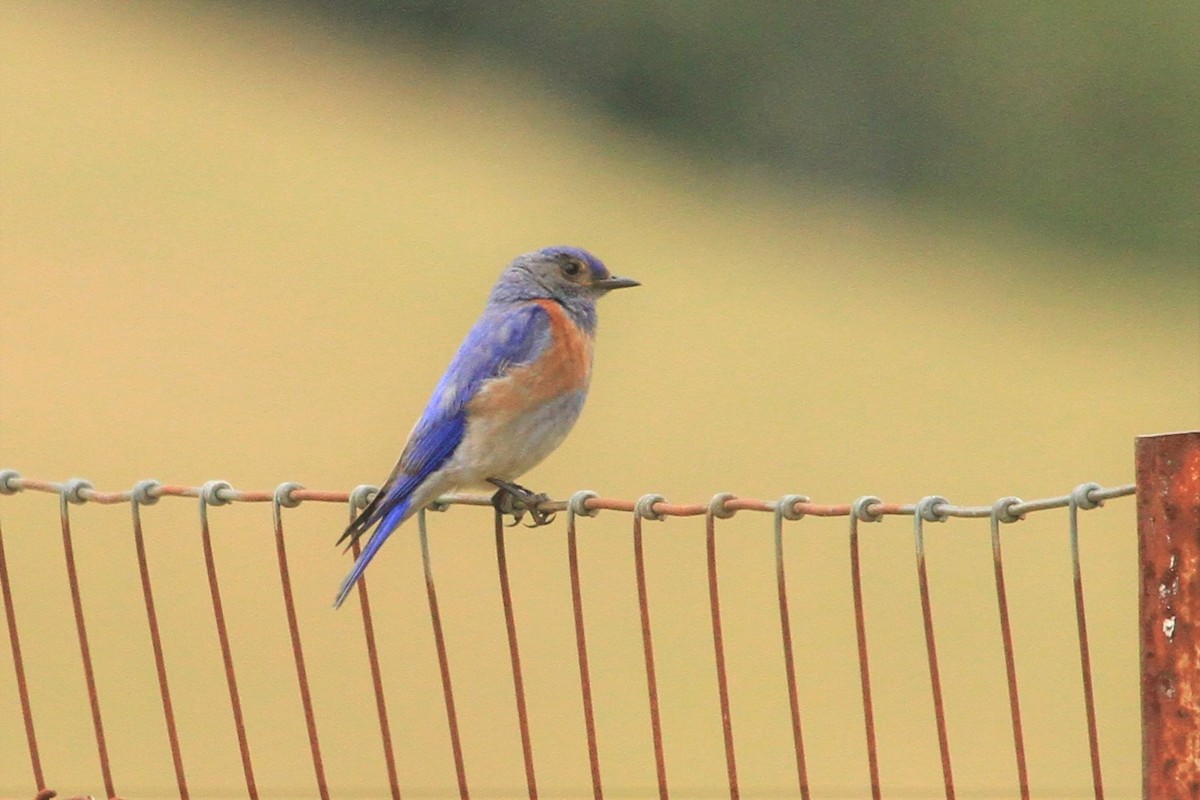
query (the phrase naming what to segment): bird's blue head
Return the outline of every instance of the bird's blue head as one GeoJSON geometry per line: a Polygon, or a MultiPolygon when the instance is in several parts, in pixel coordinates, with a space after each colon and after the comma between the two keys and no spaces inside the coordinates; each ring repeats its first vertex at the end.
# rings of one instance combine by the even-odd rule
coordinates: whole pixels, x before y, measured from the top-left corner
{"type": "Polygon", "coordinates": [[[641,285],[636,280],[612,276],[601,260],[583,249],[566,246],[554,246],[521,255],[514,259],[501,276],[492,293],[492,301],[510,302],[543,298],[558,301],[579,320],[585,317],[589,320],[594,319],[594,302],[611,290],[641,285]]]}

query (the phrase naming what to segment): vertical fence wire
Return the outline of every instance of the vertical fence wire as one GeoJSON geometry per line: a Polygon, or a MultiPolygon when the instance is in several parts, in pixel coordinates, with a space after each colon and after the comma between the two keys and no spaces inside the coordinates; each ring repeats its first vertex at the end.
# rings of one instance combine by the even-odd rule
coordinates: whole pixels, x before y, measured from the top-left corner
{"type": "Polygon", "coordinates": [[[76,479],[66,483],[60,493],[60,518],[65,559],[80,652],[88,695],[98,756],[106,795],[111,798],[116,796],[101,715],[100,707],[87,633],[73,547],[69,514],[69,502],[82,502],[78,492],[85,486],[90,486],[87,482],[76,479]]]}
{"type": "Polygon", "coordinates": [[[1013,522],[1020,518],[1010,514],[1007,510],[1013,504],[1020,503],[1019,497],[998,499],[989,517],[996,593],[1005,664],[1018,784],[1022,800],[1029,800],[1030,794],[1021,719],[1013,643],[1002,562],[1000,522],[1013,522]]]}
{"type": "Polygon", "coordinates": [[[508,572],[505,548],[503,516],[498,508],[494,512],[494,530],[499,578],[510,656],[519,729],[529,800],[537,800],[538,795],[525,694],[508,572]]]}
{"type": "Polygon", "coordinates": [[[918,582],[936,726],[946,800],[954,800],[955,795],[947,730],[937,654],[927,573],[923,533],[924,521],[938,521],[942,519],[935,511],[936,505],[948,503],[943,497],[931,496],[921,500],[914,514],[914,534],[916,550],[918,582]]]}
{"type": "Polygon", "coordinates": [[[658,793],[660,800],[668,800],[669,796],[662,729],[648,600],[642,529],[643,514],[640,509],[647,498],[652,503],[656,496],[651,495],[638,501],[638,510],[633,514],[632,529],[635,569],[635,579],[638,597],[639,614],[647,687],[648,700],[658,793]]]}
{"type": "MultiPolygon", "coordinates": [[[[367,577],[363,575],[356,582],[368,662],[371,675],[386,771],[390,794],[393,800],[401,800],[394,752],[378,654],[368,589],[367,577]]],[[[351,492],[349,502],[349,518],[353,521],[359,509],[365,507],[369,495],[376,491],[374,486],[360,485],[351,492]]],[[[351,538],[351,549],[355,562],[361,554],[361,546],[357,538],[351,538]]]]}
{"type": "Polygon", "coordinates": [[[257,800],[258,794],[250,753],[227,628],[220,593],[207,511],[209,505],[222,505],[228,502],[220,497],[218,489],[230,486],[225,482],[212,481],[207,483],[200,494],[198,506],[202,545],[216,628],[219,641],[245,782],[251,800],[257,800]]]}
{"type": "Polygon", "coordinates": [[[809,800],[810,796],[796,679],[784,561],[783,534],[783,519],[799,519],[794,510],[797,502],[807,502],[809,498],[799,495],[787,495],[778,502],[774,515],[774,546],[779,612],[792,733],[795,755],[798,786],[802,800],[809,800]]]}
{"type": "Polygon", "coordinates": [[[1090,505],[1084,507],[1094,508],[1098,504],[1088,499],[1089,488],[1101,488],[1096,484],[1084,484],[1072,493],[1068,506],[1069,536],[1073,573],[1073,581],[1082,678],[1093,786],[1095,800],[1103,800],[1104,795],[1090,656],[1078,542],[1078,511],[1081,501],[1090,505]]]}
{"type": "Polygon", "coordinates": [[[854,503],[849,519],[849,543],[851,578],[862,702],[863,706],[863,720],[871,793],[873,800],[881,800],[881,793],[873,705],[871,692],[869,662],[866,633],[861,571],[858,524],[860,520],[869,521],[878,521],[878,517],[871,514],[868,509],[880,499],[873,496],[865,496],[854,503]]]}
{"type": "Polygon", "coordinates": [[[157,498],[150,495],[149,489],[158,483],[154,481],[142,481],[134,489],[130,500],[131,510],[131,520],[148,627],[154,657],[160,696],[178,791],[181,800],[188,800],[189,794],[169,686],[161,637],[153,595],[140,511],[142,505],[157,502],[157,498]]]}
{"type": "Polygon", "coordinates": [[[284,483],[277,488],[273,496],[273,524],[281,586],[299,690],[305,721],[313,768],[319,796],[324,800],[329,800],[329,792],[320,748],[312,699],[306,671],[285,546],[282,507],[296,507],[299,502],[291,498],[291,491],[302,487],[297,483],[284,483]]]}
{"type": "Polygon", "coordinates": [[[5,554],[2,530],[0,530],[0,589],[3,599],[16,680],[32,772],[36,790],[44,789],[45,784],[25,672],[16,619],[15,608],[11,590],[9,573],[5,554]]]}
{"type": "Polygon", "coordinates": [[[740,796],[735,755],[720,609],[716,552],[715,521],[719,514],[726,517],[730,514],[718,510],[726,497],[718,494],[706,513],[706,557],[714,652],[727,772],[731,800],[736,800],[740,796]]]}
{"type": "Polygon", "coordinates": [[[582,602],[577,542],[576,514],[573,508],[569,508],[567,516],[567,540],[569,576],[571,588],[574,624],[588,755],[594,800],[603,800],[598,746],[595,725],[582,602]]]}
{"type": "Polygon", "coordinates": [[[426,513],[423,508],[418,514],[418,529],[429,610],[443,692],[443,696],[460,800],[469,800],[469,793],[462,747],[441,618],[436,593],[429,548],[426,520],[426,513]]]}

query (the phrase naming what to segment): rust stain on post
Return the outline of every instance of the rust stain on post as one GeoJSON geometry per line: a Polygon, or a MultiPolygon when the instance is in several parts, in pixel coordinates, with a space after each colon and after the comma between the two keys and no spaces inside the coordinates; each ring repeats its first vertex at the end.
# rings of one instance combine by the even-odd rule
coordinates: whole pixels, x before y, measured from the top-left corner
{"type": "Polygon", "coordinates": [[[1140,592],[1139,615],[1140,626],[1143,745],[1143,796],[1151,799],[1200,798],[1200,431],[1137,438],[1136,459],[1140,592]]]}

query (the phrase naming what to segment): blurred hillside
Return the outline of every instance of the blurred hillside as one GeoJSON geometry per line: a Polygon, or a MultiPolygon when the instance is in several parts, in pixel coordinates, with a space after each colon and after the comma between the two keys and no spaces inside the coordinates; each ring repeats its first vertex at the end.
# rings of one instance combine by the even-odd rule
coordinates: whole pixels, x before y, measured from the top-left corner
{"type": "MultiPolygon", "coordinates": [[[[1148,272],[1146,256],[1048,242],[982,217],[796,179],[696,155],[633,124],[618,122],[495,60],[473,33],[380,49],[285,7],[114,1],[0,4],[0,465],[32,478],[82,477],[115,490],[147,477],[192,486],[214,478],[251,491],[294,480],[320,490],[381,481],[502,266],[517,253],[561,241],[585,246],[644,286],[604,300],[588,407],[568,441],[521,482],[562,498],[583,487],[626,499],[652,492],[695,503],[723,490],[765,499],[795,492],[838,503],[869,493],[902,503],[936,493],[963,504],[1058,495],[1086,480],[1115,485],[1131,480],[1133,436],[1198,425],[1200,287],[1186,258],[1148,272]]],[[[95,673],[118,791],[127,800],[171,796],[174,779],[127,508],[90,503],[71,510],[95,673]]],[[[1034,798],[1091,796],[1065,513],[1060,510],[1008,527],[1004,552],[1034,798]]],[[[959,797],[1017,797],[987,521],[952,520],[928,531],[929,572],[959,797]]],[[[211,533],[261,796],[314,796],[268,503],[213,508],[211,533]]],[[[432,515],[429,534],[473,797],[512,798],[525,786],[489,515],[483,508],[432,515]]],[[[44,766],[62,798],[100,789],[55,496],[26,492],[0,498],[0,522],[44,766]]],[[[868,793],[844,519],[789,522],[787,552],[800,696],[814,797],[862,797],[868,793]]],[[[287,512],[288,557],[327,772],[336,797],[376,797],[386,784],[360,619],[328,605],[349,564],[333,544],[345,523],[345,508],[311,502],[287,512]]],[[[245,797],[193,502],[176,500],[145,509],[146,545],[192,798],[245,797]]],[[[673,519],[646,525],[646,559],[671,795],[717,797],[725,781],[701,520],[673,519]]],[[[863,530],[862,569],[884,796],[937,797],[941,780],[909,520],[891,519],[863,530]]],[[[721,599],[743,796],[795,796],[769,515],[742,514],[720,524],[721,599]]],[[[563,520],[512,534],[509,553],[539,780],[545,797],[590,797],[563,520]]],[[[653,797],[654,777],[628,516],[603,511],[579,535],[598,737],[610,797],[653,797]]],[[[453,797],[456,785],[417,537],[406,526],[372,564],[371,593],[404,797],[453,797]]],[[[1132,500],[1089,513],[1080,533],[1106,797],[1140,796],[1136,543],[1132,500]]],[[[33,796],[14,661],[0,644],[0,798],[33,796]]],[[[675,136],[718,141],[680,121],[675,136]]]]}
{"type": "MultiPolygon", "coordinates": [[[[307,4],[326,24],[385,48],[396,45],[395,33],[418,34],[445,57],[496,57],[534,71],[570,96],[718,160],[776,169],[839,186],[947,207],[963,204],[980,216],[1010,222],[1075,244],[1186,259],[1200,255],[1200,64],[1200,5],[1192,2],[1082,4],[913,2],[881,5],[861,0],[831,4],[648,0],[644,2],[495,4],[478,0],[316,0],[307,4]]],[[[271,3],[278,13],[295,13],[296,3],[271,3]]]]}

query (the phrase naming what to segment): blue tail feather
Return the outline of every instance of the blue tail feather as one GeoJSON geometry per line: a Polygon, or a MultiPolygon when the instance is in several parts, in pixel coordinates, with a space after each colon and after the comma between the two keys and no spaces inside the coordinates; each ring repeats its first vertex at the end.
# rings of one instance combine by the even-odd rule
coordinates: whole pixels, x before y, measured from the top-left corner
{"type": "Polygon", "coordinates": [[[335,608],[340,607],[361,576],[372,559],[384,542],[399,525],[407,518],[410,502],[406,499],[388,512],[361,552],[352,569],[343,582],[334,603],[335,608]]]}

